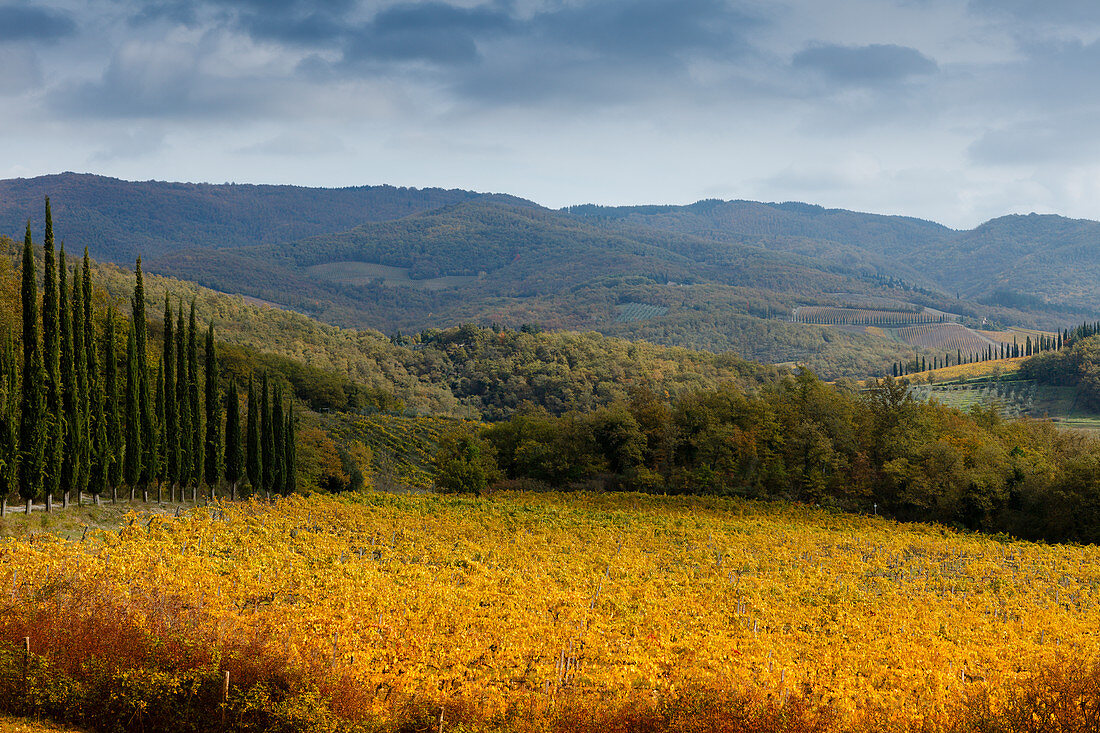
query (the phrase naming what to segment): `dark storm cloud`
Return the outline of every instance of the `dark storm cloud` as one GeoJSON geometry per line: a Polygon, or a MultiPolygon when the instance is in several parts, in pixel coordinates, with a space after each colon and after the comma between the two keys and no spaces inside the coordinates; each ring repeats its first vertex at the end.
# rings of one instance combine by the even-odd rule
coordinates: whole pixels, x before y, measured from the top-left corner
{"type": "Polygon", "coordinates": [[[13,41],[55,41],[74,34],[76,30],[76,24],[69,14],[56,10],[18,4],[14,5],[0,5],[0,42],[13,41]]]}
{"type": "Polygon", "coordinates": [[[828,44],[809,46],[793,56],[792,65],[797,69],[806,69],[818,72],[830,80],[843,85],[874,86],[899,82],[913,77],[935,74],[938,69],[937,63],[914,48],[889,44],[875,44],[863,46],[844,46],[828,44]]]}

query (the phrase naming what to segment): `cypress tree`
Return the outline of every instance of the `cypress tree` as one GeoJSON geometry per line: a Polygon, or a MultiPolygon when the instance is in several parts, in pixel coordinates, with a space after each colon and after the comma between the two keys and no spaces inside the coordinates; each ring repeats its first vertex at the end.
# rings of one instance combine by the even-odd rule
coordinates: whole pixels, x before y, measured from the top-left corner
{"type": "Polygon", "coordinates": [[[132,327],[135,338],[135,344],[138,410],[137,416],[142,434],[142,454],[140,459],[141,471],[139,483],[145,487],[154,479],[157,463],[155,454],[158,449],[157,431],[152,400],[152,385],[149,373],[147,343],[147,321],[141,256],[135,262],[135,286],[131,304],[133,320],[132,327]]]}
{"type": "Polygon", "coordinates": [[[178,445],[179,457],[178,474],[181,487],[191,486],[192,478],[192,427],[190,401],[188,393],[188,373],[186,355],[186,326],[184,320],[183,305],[180,301],[175,335],[176,341],[176,376],[178,419],[178,445]]]}
{"type": "Polygon", "coordinates": [[[158,503],[162,502],[162,485],[165,477],[167,461],[165,454],[164,430],[165,420],[165,394],[164,367],[162,363],[158,365],[155,381],[156,386],[154,404],[154,417],[156,425],[156,450],[149,452],[155,464],[149,467],[148,472],[151,479],[156,482],[158,503]]]}
{"type": "Polygon", "coordinates": [[[130,489],[132,500],[135,489],[141,480],[143,455],[140,407],[140,381],[136,343],[135,325],[131,322],[127,342],[126,371],[125,420],[126,440],[124,458],[124,478],[130,489]]]}
{"type": "Polygon", "coordinates": [[[261,445],[259,423],[259,415],[260,407],[251,374],[250,373],[248,385],[247,420],[246,439],[246,472],[252,493],[257,494],[262,490],[262,470],[261,445]]]}
{"type": "Polygon", "coordinates": [[[268,376],[266,372],[262,376],[260,424],[261,486],[266,495],[270,495],[273,486],[274,474],[273,454],[274,450],[274,437],[271,425],[271,412],[268,376]]]}
{"type": "Polygon", "coordinates": [[[94,356],[95,346],[94,338],[87,336],[83,323],[87,303],[80,280],[81,267],[79,261],[73,273],[72,288],[72,301],[70,307],[72,341],[73,345],[73,379],[72,390],[73,404],[70,418],[76,423],[69,428],[77,456],[75,460],[78,470],[75,475],[75,488],[78,497],[87,484],[90,461],[90,433],[93,423],[102,421],[98,411],[90,409],[89,375],[96,370],[88,361],[89,347],[94,356]],[[92,338],[91,342],[85,342],[87,338],[92,338]]]}
{"type": "MultiPolygon", "coordinates": [[[[88,248],[85,246],[83,253],[83,266],[81,282],[82,286],[82,304],[83,342],[85,346],[85,367],[83,372],[86,383],[85,395],[91,395],[95,384],[101,378],[97,370],[91,367],[96,358],[96,346],[93,319],[93,305],[90,273],[91,269],[88,248]]],[[[89,426],[94,421],[88,418],[89,426]]]]}
{"type": "Polygon", "coordinates": [[[19,454],[19,423],[18,416],[20,397],[17,357],[11,337],[7,334],[0,356],[0,497],[6,497],[16,490],[19,454]]]}
{"type": "Polygon", "coordinates": [[[20,495],[24,499],[33,499],[41,496],[43,484],[43,455],[45,434],[43,428],[45,397],[42,390],[45,379],[39,350],[37,289],[30,224],[28,220],[24,243],[21,290],[22,302],[22,331],[23,363],[20,414],[19,466],[18,479],[20,495]]]}
{"type": "Polygon", "coordinates": [[[179,440],[178,427],[175,340],[169,295],[166,292],[164,307],[164,333],[162,363],[163,370],[164,406],[163,441],[165,458],[165,477],[170,486],[170,493],[174,500],[175,488],[179,481],[179,440]]]}
{"type": "Polygon", "coordinates": [[[45,387],[46,399],[46,429],[44,465],[45,494],[52,497],[58,493],[61,485],[62,455],[64,444],[63,400],[60,370],[60,343],[58,282],[51,211],[48,196],[46,202],[46,223],[43,247],[44,261],[42,316],[42,356],[46,379],[45,387]]]}
{"type": "Polygon", "coordinates": [[[192,449],[192,461],[191,474],[193,483],[197,486],[203,481],[205,464],[204,459],[204,437],[203,410],[200,394],[200,378],[197,347],[197,334],[195,308],[195,300],[192,298],[188,328],[187,360],[188,364],[188,392],[190,404],[192,435],[191,441],[192,449]]]}
{"type": "Polygon", "coordinates": [[[285,470],[284,493],[288,496],[296,492],[297,487],[296,460],[296,430],[293,409],[293,400],[287,403],[287,415],[286,428],[284,433],[285,451],[285,470]]]}
{"type": "Polygon", "coordinates": [[[224,474],[231,491],[231,499],[236,501],[238,486],[244,474],[244,460],[240,420],[240,411],[238,390],[235,377],[232,377],[226,393],[225,454],[224,474]]]}
{"type": "Polygon", "coordinates": [[[212,319],[208,327],[205,344],[205,401],[206,423],[204,452],[205,480],[212,489],[217,486],[223,471],[222,408],[218,383],[219,375],[214,334],[214,325],[212,319]]]}
{"type": "Polygon", "coordinates": [[[282,404],[282,390],[277,388],[273,392],[271,423],[272,435],[272,458],[273,462],[272,473],[272,491],[278,495],[283,495],[285,490],[285,420],[282,404]]]}
{"type": "MultiPolygon", "coordinates": [[[[87,453],[86,468],[84,474],[88,490],[97,498],[109,487],[111,460],[111,446],[107,434],[107,418],[103,413],[106,408],[104,390],[105,378],[87,382],[91,387],[86,402],[89,419],[85,421],[87,453]]],[[[85,368],[89,374],[98,374],[101,368],[94,337],[87,344],[85,356],[88,360],[85,368]]],[[[77,286],[74,272],[74,293],[80,290],[77,286]]]]}
{"type": "Polygon", "coordinates": [[[122,401],[119,394],[118,361],[115,344],[115,323],[116,317],[113,303],[109,302],[103,337],[103,375],[107,447],[104,459],[108,473],[108,485],[112,490],[112,499],[122,481],[122,464],[125,450],[122,426],[122,401]]]}
{"type": "MultiPolygon", "coordinates": [[[[61,457],[60,481],[66,496],[72,489],[77,487],[78,477],[82,470],[79,446],[82,429],[76,393],[76,382],[74,366],[73,320],[68,298],[67,261],[64,244],[62,241],[58,258],[59,283],[58,296],[58,313],[60,332],[60,378],[63,389],[62,394],[62,408],[65,428],[61,457]]],[[[72,309],[79,307],[79,294],[75,292],[72,309]]],[[[79,491],[76,496],[79,503],[79,491]]]]}

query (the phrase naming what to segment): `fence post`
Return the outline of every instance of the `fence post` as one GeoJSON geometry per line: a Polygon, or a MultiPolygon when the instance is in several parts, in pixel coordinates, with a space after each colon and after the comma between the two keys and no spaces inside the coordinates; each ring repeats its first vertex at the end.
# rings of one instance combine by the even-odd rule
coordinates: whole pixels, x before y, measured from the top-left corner
{"type": "Polygon", "coordinates": [[[45,500],[45,510],[48,514],[52,512],[53,504],[53,500],[52,493],[47,493],[45,500]]]}
{"type": "Polygon", "coordinates": [[[222,700],[221,721],[223,728],[225,724],[226,713],[228,705],[230,674],[227,669],[224,673],[222,688],[222,700]]]}
{"type": "Polygon", "coordinates": [[[29,708],[29,678],[30,648],[30,636],[23,638],[24,649],[22,671],[22,678],[24,698],[24,705],[29,708]]]}
{"type": "Polygon", "coordinates": [[[25,506],[25,513],[28,517],[32,511],[32,500],[27,498],[25,506]]]}
{"type": "Polygon", "coordinates": [[[5,495],[4,497],[0,497],[0,518],[5,517],[7,512],[7,500],[5,495]]]}
{"type": "Polygon", "coordinates": [[[62,508],[66,510],[69,506],[70,500],[70,494],[69,490],[65,490],[63,494],[62,501],[62,508]]]}

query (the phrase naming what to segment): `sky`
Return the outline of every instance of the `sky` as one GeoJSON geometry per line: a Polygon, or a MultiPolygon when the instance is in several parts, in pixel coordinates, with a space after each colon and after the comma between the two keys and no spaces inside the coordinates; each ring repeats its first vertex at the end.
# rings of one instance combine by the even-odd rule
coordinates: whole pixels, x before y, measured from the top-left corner
{"type": "Polygon", "coordinates": [[[78,170],[129,179],[343,186],[385,184],[512,193],[554,208],[572,204],[688,203],[705,198],[789,201],[926,218],[962,229],[1005,214],[1037,212],[1100,219],[1100,3],[1090,0],[193,0],[57,0],[50,2],[0,1],[0,179],[78,170]]]}

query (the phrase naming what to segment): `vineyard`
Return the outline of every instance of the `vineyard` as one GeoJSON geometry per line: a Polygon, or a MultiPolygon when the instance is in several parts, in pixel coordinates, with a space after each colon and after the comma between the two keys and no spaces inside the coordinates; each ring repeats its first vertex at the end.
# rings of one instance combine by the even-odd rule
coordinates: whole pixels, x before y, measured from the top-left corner
{"type": "MultiPolygon", "coordinates": [[[[374,495],[352,502],[315,498],[199,509],[178,519],[134,515],[119,532],[93,531],[73,543],[41,535],[0,543],[0,706],[118,730],[341,730],[598,731],[608,730],[805,731],[963,730],[962,721],[1014,715],[1037,673],[1067,680],[1100,659],[1100,548],[1020,543],[782,504],[765,505],[733,500],[622,494],[506,494],[484,499],[374,495]]],[[[1094,709],[1071,700],[1053,713],[1073,723],[1094,709]]]]}
{"type": "Polygon", "coordinates": [[[664,315],[668,312],[668,307],[635,302],[627,302],[615,306],[618,313],[616,322],[626,323],[646,320],[664,315]]]}
{"type": "Polygon", "coordinates": [[[919,325],[897,329],[896,333],[901,340],[913,346],[952,352],[952,356],[961,351],[965,355],[979,352],[994,344],[990,340],[959,324],[941,324],[919,325]]]}
{"type": "Polygon", "coordinates": [[[981,381],[957,384],[937,385],[914,385],[910,387],[910,392],[915,399],[925,400],[934,399],[946,406],[968,411],[975,406],[985,408],[994,407],[1002,417],[1013,418],[1031,415],[1035,409],[1038,387],[1034,381],[1023,380],[1011,381],[981,381]]]}
{"type": "Polygon", "coordinates": [[[371,467],[376,479],[386,480],[406,487],[424,489],[433,485],[431,461],[441,435],[449,431],[470,429],[477,424],[464,421],[430,417],[409,417],[379,414],[354,418],[349,422],[332,428],[333,434],[345,442],[352,440],[359,441],[371,450],[371,467]]]}
{"type": "Polygon", "coordinates": [[[937,313],[930,313],[919,310],[894,310],[821,306],[803,306],[795,310],[791,320],[797,323],[828,325],[877,326],[895,327],[913,324],[928,324],[944,322],[948,316],[937,313]]]}

